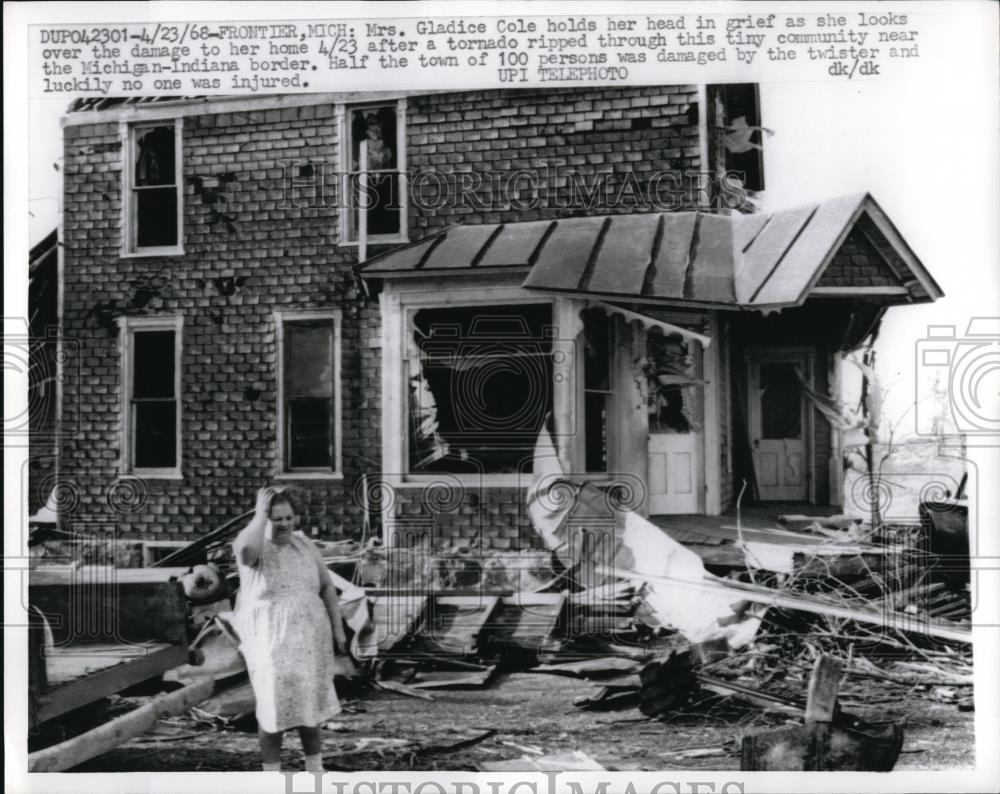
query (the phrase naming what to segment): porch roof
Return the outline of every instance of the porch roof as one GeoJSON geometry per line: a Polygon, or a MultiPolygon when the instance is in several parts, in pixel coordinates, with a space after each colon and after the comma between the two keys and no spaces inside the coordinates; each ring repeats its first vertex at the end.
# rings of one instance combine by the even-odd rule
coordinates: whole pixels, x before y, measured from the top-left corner
{"type": "Polygon", "coordinates": [[[500,272],[525,273],[524,289],[647,303],[685,304],[733,308],[776,308],[801,304],[811,294],[833,297],[861,296],[887,303],[932,301],[944,294],[870,194],[855,194],[770,214],[722,215],[696,211],[607,215],[496,224],[452,226],[376,257],[359,267],[363,276],[387,279],[418,276],[471,275],[500,272]],[[881,271],[879,279],[861,274],[817,284],[848,236],[857,229],[864,235],[881,271]]]}

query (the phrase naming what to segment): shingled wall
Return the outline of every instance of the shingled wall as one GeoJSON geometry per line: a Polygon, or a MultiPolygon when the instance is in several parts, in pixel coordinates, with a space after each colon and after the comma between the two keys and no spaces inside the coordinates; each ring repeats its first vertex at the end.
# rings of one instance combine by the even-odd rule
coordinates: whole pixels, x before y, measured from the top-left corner
{"type": "MultiPolygon", "coordinates": [[[[339,246],[336,202],[287,201],[283,191],[290,164],[321,163],[333,167],[338,140],[334,105],[187,116],[183,126],[184,255],[122,258],[121,135],[117,121],[65,127],[64,333],[78,359],[66,367],[63,408],[67,427],[76,429],[61,446],[60,483],[69,495],[63,515],[68,522],[111,521],[124,535],[187,540],[252,507],[254,490],[272,479],[274,469],[276,392],[273,311],[280,309],[336,307],[342,310],[344,480],[299,482],[308,509],[304,520],[328,538],[361,533],[360,475],[380,471],[380,342],[377,300],[364,305],[349,276],[357,250],[339,246]],[[183,315],[183,480],[137,480],[120,478],[120,365],[119,315],[183,315]]],[[[698,129],[693,86],[473,92],[412,97],[408,101],[407,147],[409,172],[516,171],[561,161],[587,179],[599,173],[635,171],[639,183],[658,170],[686,171],[698,168],[698,129]]],[[[478,537],[498,549],[533,543],[518,491],[480,491],[429,510],[419,488],[393,495],[400,515],[431,516],[440,545],[478,537]]],[[[526,220],[582,214],[564,174],[537,183],[545,198],[535,207],[505,206],[502,182],[486,182],[484,207],[413,207],[408,221],[411,240],[447,224],[526,220]]],[[[644,211],[643,204],[627,199],[620,212],[644,211]]],[[[692,191],[683,199],[688,207],[699,197],[692,191]]]]}

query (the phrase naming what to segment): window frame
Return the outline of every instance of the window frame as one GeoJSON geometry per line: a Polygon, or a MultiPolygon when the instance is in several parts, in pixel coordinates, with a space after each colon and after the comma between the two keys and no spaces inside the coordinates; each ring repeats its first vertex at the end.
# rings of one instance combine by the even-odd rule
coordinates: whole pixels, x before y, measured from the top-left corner
{"type": "Polygon", "coordinates": [[[276,435],[275,478],[281,480],[339,480],[344,478],[342,453],[343,441],[342,387],[341,367],[342,363],[342,311],[338,309],[316,310],[279,310],[274,312],[275,333],[276,389],[276,435]],[[334,439],[333,450],[333,468],[329,470],[313,468],[289,468],[286,453],[286,411],[284,381],[285,371],[284,348],[284,330],[286,325],[300,323],[312,323],[329,322],[333,330],[333,360],[332,364],[334,413],[333,418],[334,439]]]}
{"type": "Polygon", "coordinates": [[[372,110],[395,105],[396,113],[396,172],[399,181],[400,227],[398,234],[382,235],[368,235],[367,245],[400,244],[409,242],[409,217],[406,119],[407,101],[405,97],[380,101],[371,101],[337,105],[336,109],[338,138],[341,144],[337,147],[338,162],[340,206],[338,229],[338,245],[345,247],[359,247],[357,229],[352,227],[350,207],[351,195],[350,181],[353,174],[352,165],[351,114],[358,110],[372,110]]]}
{"type": "Polygon", "coordinates": [[[126,258],[157,256],[175,256],[184,254],[183,221],[184,202],[183,177],[183,116],[169,118],[128,122],[120,122],[120,135],[122,142],[122,194],[121,257],[126,258]],[[145,129],[168,126],[172,125],[174,129],[175,165],[174,187],[176,195],[177,243],[171,246],[138,246],[136,238],[138,229],[137,206],[134,195],[134,171],[136,131],[145,129]]]}
{"type": "Polygon", "coordinates": [[[120,366],[121,382],[121,420],[120,469],[123,475],[131,475],[152,479],[183,479],[182,436],[182,422],[183,404],[181,369],[183,353],[183,315],[127,317],[119,317],[119,327],[122,341],[120,366]],[[174,332],[174,392],[176,404],[175,425],[176,450],[174,467],[136,467],[134,419],[133,411],[134,339],[135,332],[170,331],[174,332]]]}
{"type": "MultiPolygon", "coordinates": [[[[617,392],[617,382],[615,360],[615,352],[618,339],[615,318],[602,309],[591,309],[603,312],[607,322],[608,378],[608,386],[606,390],[587,387],[586,354],[581,343],[580,350],[580,359],[577,364],[582,374],[579,382],[580,394],[580,418],[577,425],[582,429],[582,452],[584,463],[583,469],[587,475],[605,475],[613,469],[612,457],[613,451],[612,424],[614,420],[614,399],[617,392]],[[588,443],[587,434],[587,396],[591,394],[603,395],[605,415],[604,429],[605,437],[605,468],[601,470],[591,470],[586,460],[588,443]]],[[[585,320],[582,339],[585,345],[585,320]]]]}
{"type": "MultiPolygon", "coordinates": [[[[412,335],[416,314],[424,310],[475,309],[487,310],[501,307],[548,306],[550,313],[550,321],[547,326],[557,330],[556,302],[550,297],[528,296],[510,300],[502,298],[481,298],[466,301],[434,299],[428,302],[416,301],[405,303],[403,309],[403,323],[404,333],[400,380],[403,385],[401,401],[403,410],[402,453],[401,465],[402,481],[412,483],[422,483],[439,481],[443,478],[464,482],[503,487],[520,484],[523,477],[521,472],[493,472],[481,471],[477,473],[445,471],[414,472],[410,470],[411,446],[408,420],[410,413],[412,396],[408,386],[409,368],[415,360],[419,360],[420,354],[412,335]]],[[[556,395],[553,369],[549,384],[552,402],[551,411],[555,411],[556,395]]],[[[559,338],[557,332],[552,338],[552,348],[549,353],[550,360],[556,355],[559,338]]]]}

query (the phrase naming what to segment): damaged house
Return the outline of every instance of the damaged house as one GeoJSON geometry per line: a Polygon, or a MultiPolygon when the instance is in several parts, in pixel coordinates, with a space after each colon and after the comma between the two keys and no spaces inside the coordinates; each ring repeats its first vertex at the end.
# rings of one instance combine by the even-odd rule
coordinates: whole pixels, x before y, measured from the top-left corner
{"type": "Polygon", "coordinates": [[[62,363],[60,477],[74,491],[59,515],[65,526],[104,524],[149,543],[180,543],[214,529],[251,508],[257,487],[275,481],[301,488],[314,535],[358,537],[380,525],[386,538],[432,533],[435,545],[514,549],[540,546],[524,505],[538,433],[547,427],[563,473],[618,485],[630,507],[643,515],[721,515],[732,508],[744,480],[757,500],[833,507],[842,504],[842,431],[820,408],[839,382],[845,353],[860,346],[888,307],[937,300],[941,290],[871,195],[818,196],[807,206],[757,213],[747,196],[764,188],[765,167],[757,87],[680,85],[362,95],[329,94],[163,100],[82,100],[66,116],[60,307],[63,338],[73,341],[77,358],[62,363]]]}

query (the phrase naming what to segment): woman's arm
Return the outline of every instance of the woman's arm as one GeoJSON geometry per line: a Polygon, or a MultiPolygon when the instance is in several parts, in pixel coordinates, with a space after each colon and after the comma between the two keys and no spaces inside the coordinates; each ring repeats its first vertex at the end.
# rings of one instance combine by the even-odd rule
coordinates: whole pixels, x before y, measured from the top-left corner
{"type": "Polygon", "coordinates": [[[265,530],[267,522],[267,513],[271,500],[275,493],[274,489],[266,487],[258,490],[254,516],[249,523],[238,535],[233,545],[235,555],[240,565],[251,566],[256,564],[260,557],[263,547],[265,530]]]}
{"type": "Polygon", "coordinates": [[[320,582],[320,588],[319,595],[326,608],[331,625],[336,651],[341,652],[347,652],[346,635],[339,609],[339,601],[336,589],[319,552],[316,549],[316,559],[319,570],[320,582]]]}

